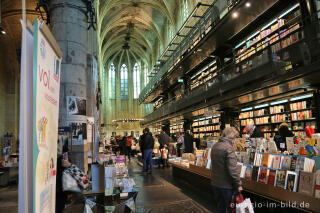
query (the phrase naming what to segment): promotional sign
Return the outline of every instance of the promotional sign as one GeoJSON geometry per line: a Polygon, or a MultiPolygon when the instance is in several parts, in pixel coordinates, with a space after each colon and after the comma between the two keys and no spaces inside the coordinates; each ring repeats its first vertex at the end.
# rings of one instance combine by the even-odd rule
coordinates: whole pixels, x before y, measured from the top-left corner
{"type": "Polygon", "coordinates": [[[33,112],[34,116],[33,125],[33,162],[34,184],[34,212],[55,212],[56,171],[58,130],[59,100],[60,81],[61,51],[58,47],[52,35],[46,26],[42,24],[36,19],[34,23],[34,44],[33,67],[33,104],[33,112]]]}

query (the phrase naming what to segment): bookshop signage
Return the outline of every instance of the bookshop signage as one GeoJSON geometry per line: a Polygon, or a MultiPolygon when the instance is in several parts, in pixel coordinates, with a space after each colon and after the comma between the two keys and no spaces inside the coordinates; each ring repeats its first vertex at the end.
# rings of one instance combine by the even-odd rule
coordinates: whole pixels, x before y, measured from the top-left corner
{"type": "Polygon", "coordinates": [[[56,167],[57,157],[58,124],[59,106],[60,74],[61,60],[62,54],[53,37],[47,27],[36,19],[34,23],[34,44],[33,67],[33,80],[34,84],[33,93],[33,103],[34,101],[33,112],[34,117],[33,126],[33,176],[34,190],[33,194],[34,202],[34,212],[55,212],[56,167]]]}

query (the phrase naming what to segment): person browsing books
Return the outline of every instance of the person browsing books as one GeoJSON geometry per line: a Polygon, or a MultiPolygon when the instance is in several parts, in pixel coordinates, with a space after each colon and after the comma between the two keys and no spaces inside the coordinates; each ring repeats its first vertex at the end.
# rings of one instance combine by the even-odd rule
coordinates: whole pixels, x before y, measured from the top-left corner
{"type": "Polygon", "coordinates": [[[264,136],[264,135],[260,128],[256,126],[255,125],[253,121],[254,120],[250,120],[247,124],[245,128],[246,132],[246,133],[250,135],[250,138],[263,138],[264,136]]]}
{"type": "Polygon", "coordinates": [[[223,130],[222,136],[217,143],[212,146],[211,155],[211,183],[218,207],[218,212],[221,213],[230,212],[230,208],[229,206],[232,196],[235,191],[241,191],[242,189],[239,174],[237,170],[237,160],[235,152],[233,147],[233,143],[234,139],[238,137],[239,133],[234,127],[228,127],[223,130]]]}
{"type": "Polygon", "coordinates": [[[294,134],[289,130],[288,125],[288,124],[284,122],[280,124],[278,131],[275,135],[274,138],[274,140],[278,149],[282,152],[287,150],[286,143],[286,138],[289,137],[294,137],[294,134]]]}

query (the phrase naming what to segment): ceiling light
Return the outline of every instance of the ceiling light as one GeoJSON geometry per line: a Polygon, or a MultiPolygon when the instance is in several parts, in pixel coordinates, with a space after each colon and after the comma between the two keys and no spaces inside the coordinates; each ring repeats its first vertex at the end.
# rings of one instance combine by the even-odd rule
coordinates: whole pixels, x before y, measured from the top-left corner
{"type": "Polygon", "coordinates": [[[238,16],[238,12],[235,12],[232,14],[233,18],[237,18],[238,16]]]}
{"type": "Polygon", "coordinates": [[[250,2],[246,2],[245,6],[247,7],[251,7],[251,3],[250,2]]]}
{"type": "Polygon", "coordinates": [[[2,26],[0,24],[0,33],[1,35],[5,35],[6,33],[6,32],[2,26]]]}

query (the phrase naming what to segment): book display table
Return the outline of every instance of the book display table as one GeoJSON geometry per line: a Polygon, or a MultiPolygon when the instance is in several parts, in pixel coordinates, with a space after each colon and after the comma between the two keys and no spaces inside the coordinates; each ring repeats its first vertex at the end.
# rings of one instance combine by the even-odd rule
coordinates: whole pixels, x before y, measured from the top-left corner
{"type": "MultiPolygon", "coordinates": [[[[242,184],[244,190],[256,195],[278,202],[285,207],[292,207],[310,212],[320,212],[320,199],[309,196],[302,193],[289,191],[278,187],[274,187],[267,184],[258,183],[258,182],[241,178],[242,184]]],[[[182,179],[192,184],[201,189],[207,190],[211,190],[210,182],[211,170],[190,164],[189,167],[181,165],[177,163],[171,163],[172,167],[172,173],[175,179],[176,178],[182,179]]]]}

